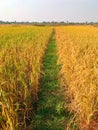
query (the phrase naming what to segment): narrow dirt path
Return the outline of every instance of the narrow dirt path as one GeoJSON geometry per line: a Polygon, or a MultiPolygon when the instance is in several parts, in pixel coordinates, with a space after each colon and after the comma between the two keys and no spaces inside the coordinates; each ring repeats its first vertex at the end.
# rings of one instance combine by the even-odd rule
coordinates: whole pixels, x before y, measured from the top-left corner
{"type": "Polygon", "coordinates": [[[45,74],[44,75],[43,79],[41,81],[41,91],[39,96],[38,107],[36,114],[32,123],[32,124],[34,128],[33,130],[64,130],[65,125],[65,121],[66,113],[64,112],[63,101],[63,97],[60,92],[60,87],[58,79],[58,75],[60,67],[57,64],[57,48],[55,38],[55,31],[52,36],[49,44],[47,48],[47,49],[43,63],[44,68],[43,69],[45,74]]]}

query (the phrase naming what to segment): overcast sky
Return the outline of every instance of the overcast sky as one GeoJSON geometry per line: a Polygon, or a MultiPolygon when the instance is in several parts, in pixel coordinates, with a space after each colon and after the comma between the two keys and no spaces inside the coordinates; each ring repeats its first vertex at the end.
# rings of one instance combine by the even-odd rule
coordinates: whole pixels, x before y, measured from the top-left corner
{"type": "Polygon", "coordinates": [[[7,21],[71,21],[75,22],[92,21],[98,21],[98,0],[0,0],[0,20],[7,21]]]}

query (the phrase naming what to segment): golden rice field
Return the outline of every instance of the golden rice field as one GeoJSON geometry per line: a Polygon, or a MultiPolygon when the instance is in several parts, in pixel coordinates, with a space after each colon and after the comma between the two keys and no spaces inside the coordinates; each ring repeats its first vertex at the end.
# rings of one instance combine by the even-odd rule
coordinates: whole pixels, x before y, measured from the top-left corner
{"type": "Polygon", "coordinates": [[[37,100],[38,89],[40,76],[42,72],[41,68],[42,66],[42,59],[45,52],[48,41],[52,32],[52,28],[50,27],[43,27],[23,26],[9,26],[3,25],[5,26],[0,26],[0,130],[16,130],[18,129],[23,130],[28,124],[34,113],[33,111],[34,107],[33,105],[37,100]]]}
{"type": "MultiPolygon", "coordinates": [[[[49,26],[39,27],[41,26],[21,25],[0,25],[0,130],[30,130],[27,128],[30,124],[33,116],[34,115],[35,105],[38,101],[38,96],[40,88],[39,89],[41,75],[44,73],[42,68],[43,66],[43,59],[45,55],[49,41],[53,32],[53,27],[49,26]]],[[[88,26],[57,26],[59,27],[54,27],[55,31],[55,40],[57,44],[58,56],[58,63],[61,67],[59,74],[60,80],[61,90],[63,90],[64,98],[64,107],[65,111],[67,110],[70,114],[70,120],[68,117],[68,123],[64,126],[66,126],[65,130],[98,130],[98,27],[88,26]]],[[[38,130],[43,130],[39,128],[38,130]]]]}
{"type": "Polygon", "coordinates": [[[61,64],[62,66],[60,73],[60,79],[62,88],[64,92],[65,98],[65,108],[66,108],[73,114],[74,114],[70,120],[67,126],[67,130],[73,129],[77,130],[76,129],[78,125],[79,129],[80,130],[98,130],[98,27],[88,26],[68,26],[64,27],[57,27],[56,30],[56,38],[58,49],[58,56],[59,56],[58,60],[58,64],[61,64]]]}

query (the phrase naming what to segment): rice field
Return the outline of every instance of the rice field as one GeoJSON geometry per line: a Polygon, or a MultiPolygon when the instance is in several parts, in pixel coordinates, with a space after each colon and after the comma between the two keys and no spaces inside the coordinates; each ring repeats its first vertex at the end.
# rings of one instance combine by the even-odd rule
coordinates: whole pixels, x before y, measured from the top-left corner
{"type": "Polygon", "coordinates": [[[51,33],[52,33],[52,29],[47,27],[43,27],[23,26],[0,26],[0,130],[15,130],[19,129],[21,130],[27,127],[28,124],[34,113],[33,108],[34,110],[34,104],[38,99],[38,94],[39,88],[38,90],[40,76],[42,72],[41,68],[42,66],[42,59],[46,49],[51,33]]]}
{"type": "Polygon", "coordinates": [[[70,120],[67,126],[67,129],[74,129],[78,128],[80,130],[97,130],[98,128],[98,29],[97,27],[89,26],[69,26],[65,27],[60,27],[56,28],[56,37],[58,49],[58,56],[59,56],[58,60],[58,64],[61,64],[62,66],[60,73],[60,78],[62,89],[64,90],[65,100],[65,108],[66,108],[74,115],[70,120]]]}
{"type": "Polygon", "coordinates": [[[0,25],[0,130],[98,130],[98,27],[90,26],[58,26],[54,27],[48,26],[17,25],[0,25]]]}

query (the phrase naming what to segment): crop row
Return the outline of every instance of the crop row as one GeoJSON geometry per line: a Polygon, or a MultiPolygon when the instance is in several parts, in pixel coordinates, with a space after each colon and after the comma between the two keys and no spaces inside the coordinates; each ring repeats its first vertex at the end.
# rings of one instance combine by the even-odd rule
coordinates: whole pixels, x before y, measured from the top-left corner
{"type": "Polygon", "coordinates": [[[97,130],[98,126],[98,29],[97,27],[87,26],[68,26],[64,27],[57,27],[56,30],[56,37],[58,48],[58,54],[59,58],[57,63],[62,65],[62,67],[60,73],[60,77],[62,88],[64,92],[65,98],[65,108],[67,108],[69,112],[70,111],[73,116],[72,116],[70,121],[67,126],[67,129],[77,129],[77,127],[81,130],[97,130]]]}
{"type": "Polygon", "coordinates": [[[38,98],[38,94],[39,88],[38,89],[39,83],[40,75],[42,72],[42,59],[46,49],[50,36],[52,32],[52,28],[48,27],[38,27],[28,26],[24,25],[26,26],[4,26],[0,27],[0,126],[1,130],[22,130],[26,128],[29,124],[33,116],[34,112],[34,105],[38,98]]]}

